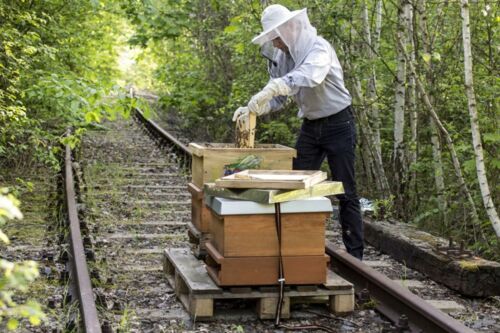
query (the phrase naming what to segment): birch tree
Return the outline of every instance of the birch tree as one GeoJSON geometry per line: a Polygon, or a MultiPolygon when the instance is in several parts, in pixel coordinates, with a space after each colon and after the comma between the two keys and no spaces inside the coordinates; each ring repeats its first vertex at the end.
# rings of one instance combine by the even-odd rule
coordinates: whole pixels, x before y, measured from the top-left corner
{"type": "MultiPolygon", "coordinates": [[[[408,146],[409,154],[408,163],[410,167],[410,179],[408,191],[414,191],[413,201],[418,200],[417,175],[415,168],[412,168],[417,161],[418,143],[418,115],[416,103],[416,88],[415,79],[413,72],[409,71],[407,94],[408,92],[407,104],[409,112],[410,133],[409,148],[408,146]]],[[[409,61],[415,64],[415,55],[417,51],[415,47],[415,35],[413,30],[414,12],[413,5],[408,5],[408,18],[407,22],[408,40],[408,47],[409,61]]]]}
{"type": "Polygon", "coordinates": [[[370,63],[370,76],[366,91],[366,105],[370,115],[371,124],[370,133],[372,149],[370,149],[377,178],[376,182],[378,191],[385,197],[389,197],[390,191],[389,184],[386,176],[382,158],[382,153],[380,135],[380,117],[378,107],[376,103],[377,97],[377,81],[374,63],[375,59],[375,52],[377,52],[380,36],[382,16],[381,0],[378,0],[376,5],[375,20],[375,31],[373,40],[370,27],[367,2],[363,0],[362,9],[362,19],[364,30],[364,50],[370,63]]]}
{"type": "Polygon", "coordinates": [[[406,177],[406,168],[404,144],[405,111],[406,83],[406,70],[407,62],[406,58],[407,32],[410,4],[408,0],[400,0],[398,8],[398,26],[396,35],[397,43],[397,64],[395,90],[394,115],[394,141],[392,162],[394,179],[394,184],[397,208],[401,212],[404,205],[403,201],[404,197],[406,177]]]}
{"type": "Polygon", "coordinates": [[[461,3],[462,28],[464,64],[465,87],[468,103],[468,109],[470,118],[472,138],[476,164],[476,171],[484,206],[497,236],[500,237],[500,220],[493,202],[490,191],[487,177],[480,131],[479,127],[477,107],[473,83],[472,61],[469,5],[468,0],[462,0],[461,3]]]}

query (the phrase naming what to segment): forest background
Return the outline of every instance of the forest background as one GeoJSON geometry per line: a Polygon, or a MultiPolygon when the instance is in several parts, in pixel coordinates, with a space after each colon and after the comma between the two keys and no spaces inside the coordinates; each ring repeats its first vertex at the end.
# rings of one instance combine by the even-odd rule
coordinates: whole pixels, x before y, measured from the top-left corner
{"type": "MultiPolygon", "coordinates": [[[[360,194],[375,201],[377,218],[394,218],[443,236],[463,240],[481,255],[498,260],[500,256],[498,205],[500,160],[497,151],[499,141],[499,37],[500,17],[498,1],[391,0],[283,1],[154,0],[92,1],[60,0],[0,0],[0,166],[21,167],[41,163],[57,168],[61,142],[76,145],[85,128],[99,126],[100,121],[127,115],[139,101],[127,98],[125,87],[132,86],[158,94],[161,116],[177,119],[192,139],[216,142],[234,142],[232,113],[267,83],[266,61],[250,39],[261,31],[260,16],[265,5],[279,3],[294,9],[307,7],[311,22],[335,48],[344,70],[346,84],[352,95],[358,126],[358,186],[360,194]],[[77,128],[76,135],[64,139],[63,135],[69,126],[77,128]]],[[[296,116],[296,106],[291,103],[281,112],[259,119],[257,139],[261,141],[293,146],[300,123],[296,116]]]]}

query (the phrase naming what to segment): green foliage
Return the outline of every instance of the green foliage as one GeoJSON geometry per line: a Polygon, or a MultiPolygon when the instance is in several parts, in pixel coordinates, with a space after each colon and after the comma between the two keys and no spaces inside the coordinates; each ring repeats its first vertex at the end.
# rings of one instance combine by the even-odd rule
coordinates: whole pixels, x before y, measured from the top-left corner
{"type": "MultiPolygon", "coordinates": [[[[23,304],[18,304],[14,301],[14,297],[21,292],[27,292],[29,285],[39,276],[38,265],[33,261],[27,261],[16,263],[0,258],[0,328],[5,327],[9,330],[14,330],[18,327],[20,319],[27,318],[32,326],[38,326],[45,317],[38,303],[30,300],[23,304]]],[[[18,207],[20,202],[4,188],[0,188],[0,228],[6,224],[10,219],[22,219],[23,217],[18,207]]],[[[10,242],[6,234],[0,229],[0,247],[10,242]]]]}
{"type": "Polygon", "coordinates": [[[115,48],[118,32],[113,28],[121,23],[113,12],[118,8],[112,3],[51,0],[42,2],[24,1],[8,1],[0,3],[0,97],[0,157],[4,163],[23,163],[33,159],[56,168],[59,166],[55,155],[60,151],[57,147],[60,137],[69,126],[84,127],[90,123],[97,122],[119,109],[116,102],[108,97],[112,92],[113,78],[117,76],[115,48]]]}
{"type": "Polygon", "coordinates": [[[395,198],[392,194],[389,198],[383,199],[377,199],[374,201],[373,208],[374,206],[374,211],[373,215],[375,219],[383,220],[386,219],[393,217],[394,201],[395,198]]]}

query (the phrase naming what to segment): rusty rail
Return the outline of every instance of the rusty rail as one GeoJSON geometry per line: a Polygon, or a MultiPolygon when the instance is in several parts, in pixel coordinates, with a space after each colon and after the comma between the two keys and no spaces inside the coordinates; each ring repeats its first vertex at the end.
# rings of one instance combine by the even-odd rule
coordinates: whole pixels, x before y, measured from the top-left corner
{"type": "Polygon", "coordinates": [[[408,319],[408,324],[412,332],[455,333],[473,333],[474,331],[434,307],[406,289],[398,285],[388,278],[345,252],[334,247],[332,243],[327,242],[326,247],[326,252],[331,258],[331,263],[333,268],[337,273],[351,282],[355,285],[357,291],[367,289],[369,293],[370,298],[375,301],[376,309],[392,321],[397,323],[403,313],[408,319]]]}
{"type": "Polygon", "coordinates": [[[101,326],[100,326],[90,278],[87,265],[81,233],[76,204],[71,152],[68,144],[65,151],[65,193],[66,205],[69,222],[70,257],[72,269],[72,274],[78,293],[80,309],[84,327],[84,331],[88,333],[101,333],[101,326]]]}
{"type": "Polygon", "coordinates": [[[162,128],[154,121],[145,117],[144,113],[138,108],[134,108],[133,113],[134,117],[142,124],[143,124],[148,132],[154,137],[160,140],[163,144],[168,146],[173,149],[180,160],[182,166],[188,170],[191,170],[191,160],[192,156],[190,151],[188,147],[181,142],[176,138],[162,128]]]}

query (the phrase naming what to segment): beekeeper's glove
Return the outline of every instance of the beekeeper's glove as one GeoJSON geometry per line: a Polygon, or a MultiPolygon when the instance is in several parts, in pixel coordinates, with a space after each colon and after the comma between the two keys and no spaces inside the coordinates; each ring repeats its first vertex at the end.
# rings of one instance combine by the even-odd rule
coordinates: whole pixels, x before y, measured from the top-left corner
{"type": "Polygon", "coordinates": [[[232,120],[233,122],[238,120],[239,118],[244,117],[248,115],[249,111],[248,107],[240,107],[234,112],[232,120]]]}
{"type": "Polygon", "coordinates": [[[266,113],[270,112],[269,102],[273,97],[278,96],[287,96],[291,94],[291,88],[287,85],[283,79],[277,78],[278,79],[273,79],[258,93],[251,98],[248,104],[248,108],[250,112],[254,112],[259,116],[266,113]]]}

